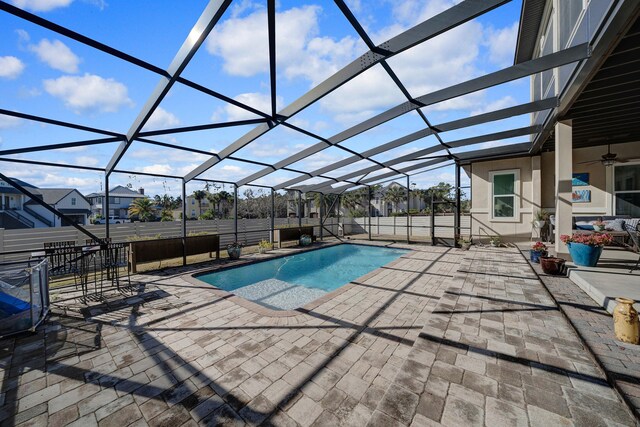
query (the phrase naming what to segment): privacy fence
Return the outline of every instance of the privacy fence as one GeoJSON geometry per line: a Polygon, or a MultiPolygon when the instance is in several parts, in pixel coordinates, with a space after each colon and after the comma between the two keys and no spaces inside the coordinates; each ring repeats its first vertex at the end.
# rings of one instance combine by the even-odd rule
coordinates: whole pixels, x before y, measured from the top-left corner
{"type": "MultiPolygon", "coordinates": [[[[337,218],[330,218],[325,221],[324,237],[330,237],[332,233],[339,236],[358,235],[368,234],[370,227],[372,237],[386,237],[393,236],[400,240],[406,239],[408,225],[410,235],[423,240],[431,236],[431,218],[427,216],[412,216],[408,217],[380,217],[340,218],[339,224],[337,218]]],[[[73,241],[78,245],[83,245],[88,237],[71,226],[60,228],[46,228],[11,230],[0,229],[0,262],[16,260],[28,258],[29,252],[41,250],[45,242],[73,241]]],[[[110,236],[114,242],[125,242],[135,240],[174,237],[182,236],[182,222],[166,222],[110,224],[110,236]]],[[[216,234],[220,235],[220,246],[224,247],[235,240],[234,220],[228,219],[187,221],[187,235],[216,234]]],[[[237,228],[237,240],[247,245],[255,245],[261,240],[270,240],[271,219],[238,219],[237,228]]],[[[453,238],[454,215],[435,216],[435,233],[436,237],[453,238]]],[[[298,218],[275,218],[275,228],[298,226],[298,218]]],[[[313,226],[315,235],[320,236],[320,220],[316,218],[302,218],[302,226],[313,226]]],[[[105,225],[92,225],[85,228],[100,238],[105,237],[105,225]]],[[[462,235],[467,234],[470,220],[468,216],[461,216],[462,235]]]]}

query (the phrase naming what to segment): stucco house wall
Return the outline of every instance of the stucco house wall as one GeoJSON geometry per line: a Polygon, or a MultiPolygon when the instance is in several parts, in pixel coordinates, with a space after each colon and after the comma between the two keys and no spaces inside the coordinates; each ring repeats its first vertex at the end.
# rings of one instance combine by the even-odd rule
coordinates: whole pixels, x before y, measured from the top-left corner
{"type": "MultiPolygon", "coordinates": [[[[531,239],[533,215],[541,208],[552,214],[555,210],[555,186],[554,182],[555,166],[554,152],[546,152],[538,156],[479,162],[464,167],[471,179],[472,193],[472,233],[475,238],[487,239],[491,235],[500,235],[503,241],[519,241],[531,239]],[[489,176],[492,171],[518,170],[520,177],[517,194],[519,212],[516,219],[499,219],[491,218],[492,187],[489,176]]],[[[591,201],[587,203],[573,203],[573,216],[582,216],[614,215],[613,187],[614,173],[614,166],[605,167],[599,160],[607,151],[607,145],[573,150],[573,173],[589,173],[589,185],[572,188],[591,190],[591,201]]],[[[640,163],[639,142],[612,145],[611,152],[617,154],[619,159],[635,159],[631,162],[622,164],[640,163]]]]}

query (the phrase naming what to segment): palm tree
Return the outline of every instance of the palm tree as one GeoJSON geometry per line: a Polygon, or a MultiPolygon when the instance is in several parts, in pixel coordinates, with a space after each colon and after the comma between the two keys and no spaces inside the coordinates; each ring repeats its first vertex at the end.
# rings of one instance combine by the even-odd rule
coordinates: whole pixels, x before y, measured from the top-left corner
{"type": "Polygon", "coordinates": [[[218,194],[220,206],[224,213],[224,217],[228,217],[229,205],[232,205],[234,199],[234,195],[226,191],[223,190],[216,194],[218,194]]]}
{"type": "Polygon", "coordinates": [[[154,218],[156,209],[154,203],[151,199],[144,197],[146,198],[139,198],[134,200],[130,206],[128,210],[130,216],[137,216],[140,221],[146,222],[154,218]]]}
{"type": "Polygon", "coordinates": [[[172,210],[169,208],[164,208],[161,212],[161,220],[162,222],[173,221],[174,219],[172,210]]]}
{"type": "Polygon", "coordinates": [[[386,190],[383,198],[384,200],[393,204],[393,211],[397,213],[397,207],[400,202],[406,199],[406,189],[399,185],[390,185],[386,190]]]}
{"type": "Polygon", "coordinates": [[[198,202],[199,208],[199,212],[201,215],[202,211],[202,200],[206,199],[207,193],[207,192],[203,190],[196,190],[193,192],[193,196],[198,202]]]}

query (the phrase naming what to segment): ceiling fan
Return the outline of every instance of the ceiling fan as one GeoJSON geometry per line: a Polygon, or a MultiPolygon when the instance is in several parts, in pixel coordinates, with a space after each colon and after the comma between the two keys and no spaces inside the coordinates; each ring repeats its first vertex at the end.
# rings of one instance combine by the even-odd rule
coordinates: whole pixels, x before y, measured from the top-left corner
{"type": "Polygon", "coordinates": [[[607,144],[607,153],[602,155],[601,158],[602,159],[580,162],[577,164],[594,164],[599,162],[606,166],[611,166],[617,163],[625,163],[634,159],[619,159],[616,153],[611,153],[610,144],[607,144]]]}

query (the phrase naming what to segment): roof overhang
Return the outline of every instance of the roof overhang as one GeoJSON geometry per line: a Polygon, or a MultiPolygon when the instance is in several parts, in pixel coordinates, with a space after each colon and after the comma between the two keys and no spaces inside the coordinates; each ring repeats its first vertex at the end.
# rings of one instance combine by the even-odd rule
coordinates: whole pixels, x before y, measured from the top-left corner
{"type": "Polygon", "coordinates": [[[532,59],[544,13],[545,7],[547,0],[523,0],[514,60],[514,64],[518,64],[532,59]]]}

